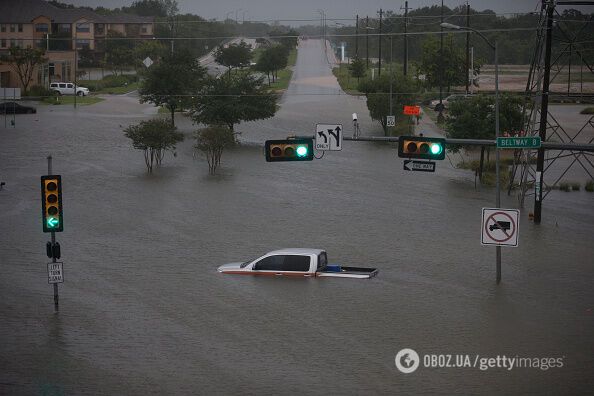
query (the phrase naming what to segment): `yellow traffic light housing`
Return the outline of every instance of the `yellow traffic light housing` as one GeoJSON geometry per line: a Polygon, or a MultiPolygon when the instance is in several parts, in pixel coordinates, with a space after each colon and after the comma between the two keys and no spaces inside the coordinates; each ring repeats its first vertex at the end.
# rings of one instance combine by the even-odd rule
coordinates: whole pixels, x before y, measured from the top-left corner
{"type": "Polygon", "coordinates": [[[43,228],[43,232],[63,232],[63,217],[62,200],[61,175],[47,175],[41,177],[42,218],[43,228]]]}
{"type": "Polygon", "coordinates": [[[414,158],[434,160],[441,160],[445,159],[445,139],[441,138],[410,136],[399,136],[398,156],[402,158],[414,158]]]}
{"type": "Polygon", "coordinates": [[[266,161],[269,162],[292,161],[313,161],[313,139],[287,139],[285,140],[267,140],[265,143],[266,161]]]}

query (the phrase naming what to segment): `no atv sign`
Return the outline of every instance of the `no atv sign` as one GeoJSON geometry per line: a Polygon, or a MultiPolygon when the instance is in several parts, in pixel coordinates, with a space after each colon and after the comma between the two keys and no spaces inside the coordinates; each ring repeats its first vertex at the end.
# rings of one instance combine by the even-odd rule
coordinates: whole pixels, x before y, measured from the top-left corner
{"type": "Polygon", "coordinates": [[[481,245],[507,246],[518,247],[519,215],[519,209],[482,208],[481,236],[481,245]]]}

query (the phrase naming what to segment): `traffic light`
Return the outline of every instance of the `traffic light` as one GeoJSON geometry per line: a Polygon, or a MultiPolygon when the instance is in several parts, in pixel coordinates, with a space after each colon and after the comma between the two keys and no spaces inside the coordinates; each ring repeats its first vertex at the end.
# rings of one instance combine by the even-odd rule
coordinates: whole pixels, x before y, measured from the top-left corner
{"type": "Polygon", "coordinates": [[[410,136],[402,136],[399,138],[398,153],[398,157],[409,158],[414,158],[436,160],[441,160],[445,159],[445,139],[441,138],[410,136]]]}
{"type": "Polygon", "coordinates": [[[61,184],[61,175],[47,175],[41,177],[42,218],[43,226],[43,232],[63,232],[63,227],[62,193],[61,184]]]}
{"type": "Polygon", "coordinates": [[[288,161],[313,161],[313,139],[288,139],[286,140],[268,140],[265,142],[266,160],[267,162],[288,161]]]}

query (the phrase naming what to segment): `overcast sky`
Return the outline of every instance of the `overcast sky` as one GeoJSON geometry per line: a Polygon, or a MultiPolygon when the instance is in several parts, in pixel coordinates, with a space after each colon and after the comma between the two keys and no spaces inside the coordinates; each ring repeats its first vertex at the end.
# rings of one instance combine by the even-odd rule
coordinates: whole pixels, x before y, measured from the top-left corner
{"type": "MultiPolygon", "coordinates": [[[[288,20],[311,19],[314,24],[319,18],[318,8],[324,10],[328,19],[335,18],[339,19],[352,18],[357,14],[361,17],[374,15],[380,8],[397,11],[404,6],[404,0],[260,0],[177,0],[181,13],[193,13],[209,19],[223,20],[225,17],[249,20],[288,20]]],[[[481,10],[490,9],[498,13],[532,12],[539,9],[540,0],[470,0],[471,8],[481,10]]],[[[95,7],[100,6],[111,8],[130,5],[134,0],[60,0],[66,3],[95,7]]],[[[440,0],[409,0],[409,8],[415,8],[440,4],[440,0]]],[[[466,3],[466,1],[456,0],[445,0],[443,4],[452,8],[466,3]]],[[[291,23],[291,25],[307,24],[307,21],[302,23],[291,23]]],[[[582,7],[582,12],[587,11],[582,7]]],[[[588,12],[592,12],[591,6],[588,12]]]]}

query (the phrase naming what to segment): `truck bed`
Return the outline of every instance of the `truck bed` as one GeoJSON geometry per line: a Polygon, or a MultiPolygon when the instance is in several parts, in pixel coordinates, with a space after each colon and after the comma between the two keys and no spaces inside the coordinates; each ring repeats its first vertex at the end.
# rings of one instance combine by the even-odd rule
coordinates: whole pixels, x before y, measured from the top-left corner
{"type": "Polygon", "coordinates": [[[322,277],[331,277],[354,278],[363,279],[367,278],[371,278],[377,275],[378,271],[376,268],[353,267],[339,266],[327,266],[330,267],[334,267],[334,269],[326,269],[322,271],[318,271],[315,276],[322,277]]]}

